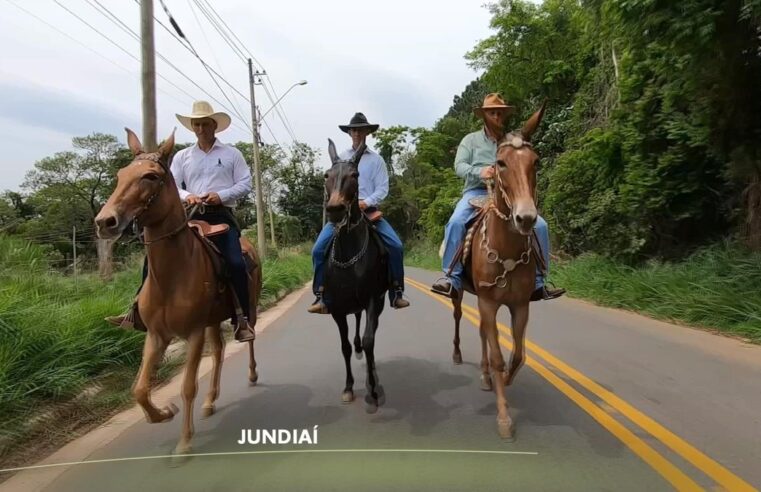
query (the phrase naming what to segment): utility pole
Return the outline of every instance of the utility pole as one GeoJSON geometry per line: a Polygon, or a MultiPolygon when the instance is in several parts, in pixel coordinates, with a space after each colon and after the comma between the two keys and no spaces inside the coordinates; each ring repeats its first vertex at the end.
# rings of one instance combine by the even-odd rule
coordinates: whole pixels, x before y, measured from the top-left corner
{"type": "Polygon", "coordinates": [[[142,86],[143,148],[149,152],[157,150],[156,123],[156,98],[155,65],[153,0],[140,0],[141,24],[142,86]]]}
{"type": "Polygon", "coordinates": [[[73,226],[72,240],[73,258],[73,269],[74,277],[76,280],[77,276],[77,262],[76,239],[76,226],[73,226]]]}
{"type": "Polygon", "coordinates": [[[261,178],[261,167],[259,150],[259,140],[258,117],[255,99],[255,74],[260,75],[258,72],[254,74],[252,61],[249,57],[248,62],[250,85],[253,140],[253,153],[255,181],[256,209],[258,251],[260,258],[264,259],[266,255],[265,217],[264,215],[263,196],[261,178]]]}

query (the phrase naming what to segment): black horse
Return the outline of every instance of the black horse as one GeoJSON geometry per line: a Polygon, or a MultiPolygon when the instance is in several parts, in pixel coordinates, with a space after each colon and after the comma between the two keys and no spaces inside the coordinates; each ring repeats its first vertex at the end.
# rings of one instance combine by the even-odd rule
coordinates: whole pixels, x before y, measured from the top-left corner
{"type": "Polygon", "coordinates": [[[385,294],[389,286],[387,256],[381,242],[369,221],[359,208],[358,185],[358,163],[365,150],[364,144],[349,161],[338,159],[334,143],[329,138],[329,153],[333,166],[325,173],[327,198],[325,208],[328,219],[335,225],[334,237],[327,252],[328,258],[325,269],[324,294],[330,305],[330,311],[339,329],[342,350],[346,367],[346,384],[342,396],[342,401],[348,403],[354,400],[353,385],[354,381],[351,369],[352,346],[349,340],[348,314],[355,314],[358,329],[362,311],[366,311],[366,324],[361,342],[355,337],[355,348],[359,359],[365,351],[367,372],[365,401],[367,413],[374,413],[385,400],[383,389],[378,380],[374,357],[374,341],[380,315],[383,311],[385,294]]]}

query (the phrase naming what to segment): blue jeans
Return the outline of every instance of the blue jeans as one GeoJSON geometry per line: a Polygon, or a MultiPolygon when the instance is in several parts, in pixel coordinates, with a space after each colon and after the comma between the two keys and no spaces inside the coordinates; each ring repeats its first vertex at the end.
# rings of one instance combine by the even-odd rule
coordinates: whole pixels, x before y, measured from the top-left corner
{"type": "MultiPolygon", "coordinates": [[[[460,245],[464,240],[466,232],[466,224],[476,217],[477,210],[468,203],[469,199],[488,194],[485,189],[467,190],[459,201],[445,228],[445,249],[442,261],[442,270],[446,273],[460,245]]],[[[535,230],[548,270],[550,261],[549,250],[550,243],[548,227],[546,221],[538,215],[535,230]]],[[[453,287],[459,291],[462,290],[463,265],[458,261],[453,269],[449,279],[453,287]]],[[[544,278],[538,266],[537,267],[535,287],[540,289],[544,284],[544,278]]]]}
{"type": "MultiPolygon", "coordinates": [[[[376,229],[389,254],[389,267],[392,280],[394,284],[393,288],[389,290],[389,299],[393,302],[395,295],[395,290],[404,290],[403,243],[389,223],[384,218],[374,223],[376,229]]],[[[334,226],[331,222],[327,222],[320,233],[312,249],[313,268],[314,270],[313,291],[316,295],[324,282],[324,266],[326,253],[334,233],[334,226]]]]}

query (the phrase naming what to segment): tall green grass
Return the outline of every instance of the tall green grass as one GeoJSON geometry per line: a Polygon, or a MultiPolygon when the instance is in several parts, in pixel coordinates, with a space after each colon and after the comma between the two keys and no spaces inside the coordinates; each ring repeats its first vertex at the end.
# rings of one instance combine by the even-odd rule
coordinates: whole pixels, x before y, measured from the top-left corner
{"type": "MultiPolygon", "coordinates": [[[[659,319],[669,320],[739,335],[761,344],[761,253],[752,253],[730,243],[723,243],[702,249],[681,262],[663,262],[653,261],[641,266],[629,266],[608,258],[594,255],[584,255],[574,259],[554,263],[551,267],[551,280],[559,286],[566,288],[571,296],[590,300],[602,305],[637,311],[659,319]]],[[[411,244],[405,254],[405,263],[409,265],[439,271],[438,245],[422,242],[411,244]]]]}
{"type": "MultiPolygon", "coordinates": [[[[109,394],[109,388],[119,391],[128,389],[140,363],[144,334],[110,327],[103,320],[104,316],[123,312],[133,298],[140,281],[140,261],[127,271],[117,273],[111,282],[105,283],[94,275],[81,275],[76,279],[49,270],[46,249],[0,235],[0,422],[0,459],[30,432],[30,421],[42,412],[65,402],[76,402],[77,407],[96,414],[106,408],[112,408],[130,400],[127,393],[109,394]],[[101,385],[107,389],[83,400],[82,391],[101,385]]],[[[301,247],[279,253],[271,252],[263,265],[263,283],[262,308],[267,308],[288,291],[301,286],[311,275],[311,259],[301,247]]]]}
{"type": "Polygon", "coordinates": [[[703,249],[681,262],[667,263],[653,261],[641,267],[631,267],[600,256],[586,255],[553,266],[553,278],[559,285],[567,288],[573,296],[589,299],[599,304],[642,312],[659,319],[672,320],[696,326],[712,328],[742,336],[761,344],[761,254],[747,251],[735,245],[724,243],[703,249]]]}

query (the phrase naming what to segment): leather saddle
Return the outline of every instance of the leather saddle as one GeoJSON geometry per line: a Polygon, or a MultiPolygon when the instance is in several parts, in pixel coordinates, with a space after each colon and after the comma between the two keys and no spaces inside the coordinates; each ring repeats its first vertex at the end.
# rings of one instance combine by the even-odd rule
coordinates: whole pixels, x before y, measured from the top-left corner
{"type": "Polygon", "coordinates": [[[205,221],[199,220],[190,220],[188,223],[190,227],[194,228],[200,237],[209,237],[225,233],[230,229],[229,225],[224,223],[220,224],[212,225],[205,221]]]}

